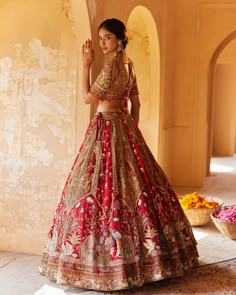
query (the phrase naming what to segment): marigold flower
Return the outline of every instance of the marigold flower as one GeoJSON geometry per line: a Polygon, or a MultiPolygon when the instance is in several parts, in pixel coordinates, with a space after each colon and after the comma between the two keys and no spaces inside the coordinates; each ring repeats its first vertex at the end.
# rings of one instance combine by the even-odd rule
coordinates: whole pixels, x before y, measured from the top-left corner
{"type": "Polygon", "coordinates": [[[187,194],[179,199],[181,205],[183,209],[198,208],[213,208],[219,205],[219,203],[213,200],[206,200],[204,196],[199,195],[197,192],[192,192],[194,193],[187,194]]]}

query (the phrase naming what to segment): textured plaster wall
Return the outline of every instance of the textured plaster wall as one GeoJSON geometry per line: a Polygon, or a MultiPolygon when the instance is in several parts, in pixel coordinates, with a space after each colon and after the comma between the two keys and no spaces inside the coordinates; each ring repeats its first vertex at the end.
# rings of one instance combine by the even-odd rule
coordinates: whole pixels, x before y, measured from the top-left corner
{"type": "Polygon", "coordinates": [[[0,250],[22,252],[37,253],[41,251],[54,210],[64,184],[66,175],[72,162],[75,152],[76,61],[75,54],[75,39],[71,29],[71,23],[64,15],[61,2],[57,0],[45,1],[21,0],[13,1],[0,1],[0,107],[1,111],[0,128],[0,250]]]}

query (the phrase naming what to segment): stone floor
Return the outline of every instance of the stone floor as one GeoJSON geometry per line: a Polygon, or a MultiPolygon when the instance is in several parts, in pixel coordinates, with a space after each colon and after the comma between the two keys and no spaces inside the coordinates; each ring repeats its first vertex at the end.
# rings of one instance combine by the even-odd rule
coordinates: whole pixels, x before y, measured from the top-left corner
{"type": "MultiPolygon", "coordinates": [[[[142,289],[120,292],[119,294],[159,295],[194,294],[219,294],[236,295],[236,240],[231,240],[220,233],[211,221],[208,225],[200,227],[194,227],[194,234],[198,242],[198,248],[200,255],[200,268],[193,270],[193,274],[181,280],[174,280],[165,281],[154,284],[146,285],[142,289]],[[206,279],[205,286],[202,282],[206,279]]],[[[0,255],[0,295],[57,295],[68,294],[66,295],[81,294],[91,295],[94,294],[107,294],[109,293],[81,290],[58,286],[38,273],[39,256],[2,252],[0,255]]],[[[200,193],[217,197],[222,199],[225,205],[236,204],[236,156],[231,158],[214,158],[212,161],[212,175],[206,179],[205,187],[199,189],[195,188],[194,190],[200,193]]],[[[179,195],[190,192],[189,189],[180,188],[176,188],[176,191],[179,195]]]]}

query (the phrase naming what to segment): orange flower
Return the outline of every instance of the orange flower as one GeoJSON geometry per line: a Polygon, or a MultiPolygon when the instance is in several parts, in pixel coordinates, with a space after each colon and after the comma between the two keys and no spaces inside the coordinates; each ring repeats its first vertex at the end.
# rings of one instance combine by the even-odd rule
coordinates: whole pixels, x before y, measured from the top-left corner
{"type": "Polygon", "coordinates": [[[187,194],[179,199],[181,205],[183,209],[198,208],[213,208],[219,205],[219,203],[213,200],[209,201],[205,199],[205,197],[200,195],[195,192],[194,192],[190,194],[187,194]]]}

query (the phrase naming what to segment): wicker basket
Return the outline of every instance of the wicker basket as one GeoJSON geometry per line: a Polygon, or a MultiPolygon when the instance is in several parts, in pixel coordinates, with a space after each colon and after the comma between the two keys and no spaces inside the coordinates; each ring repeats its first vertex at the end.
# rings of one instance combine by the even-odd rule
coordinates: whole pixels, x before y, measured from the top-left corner
{"type": "Polygon", "coordinates": [[[211,218],[216,226],[220,232],[231,239],[235,240],[236,238],[236,222],[231,222],[225,221],[221,219],[214,217],[214,214],[218,212],[220,211],[218,210],[223,210],[228,208],[231,206],[224,206],[221,208],[217,208],[213,210],[211,214],[211,218]]]}
{"type": "Polygon", "coordinates": [[[216,208],[218,208],[222,206],[223,205],[223,201],[222,200],[217,198],[207,197],[206,200],[213,200],[217,202],[218,202],[219,206],[212,208],[194,208],[184,209],[185,214],[187,217],[189,221],[191,226],[200,226],[208,224],[211,220],[211,212],[216,208]]]}

